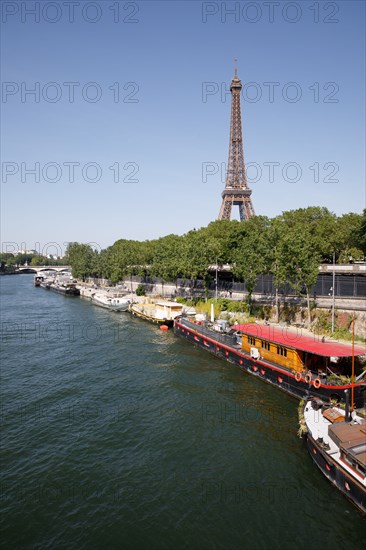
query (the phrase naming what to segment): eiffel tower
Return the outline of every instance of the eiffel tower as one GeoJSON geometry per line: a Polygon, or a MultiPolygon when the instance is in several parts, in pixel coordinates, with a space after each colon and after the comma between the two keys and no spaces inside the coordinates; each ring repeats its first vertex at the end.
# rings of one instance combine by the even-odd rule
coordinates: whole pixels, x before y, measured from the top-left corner
{"type": "Polygon", "coordinates": [[[232,101],[230,131],[230,137],[228,161],[225,189],[222,193],[222,203],[218,220],[230,219],[233,204],[239,206],[240,221],[246,220],[255,215],[253,205],[250,197],[252,192],[247,183],[244,158],[241,120],[240,97],[242,86],[241,80],[237,77],[237,68],[235,62],[235,73],[230,85],[230,89],[232,96],[232,101]]]}

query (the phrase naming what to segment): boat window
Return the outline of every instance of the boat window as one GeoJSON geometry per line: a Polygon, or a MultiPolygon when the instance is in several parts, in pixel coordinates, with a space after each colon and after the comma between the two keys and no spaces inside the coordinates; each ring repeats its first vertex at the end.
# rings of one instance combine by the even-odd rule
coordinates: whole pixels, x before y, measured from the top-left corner
{"type": "Polygon", "coordinates": [[[256,343],[256,341],[254,337],[248,336],[248,343],[252,345],[255,345],[256,343]]]}
{"type": "Polygon", "coordinates": [[[352,458],[343,451],[342,453],[341,451],[341,456],[344,461],[349,465],[353,467],[354,465],[354,460],[352,460],[352,458]]]}
{"type": "Polygon", "coordinates": [[[262,341],[261,344],[262,344],[262,348],[267,350],[270,351],[270,343],[266,341],[262,341]]]}
{"type": "Polygon", "coordinates": [[[287,349],[281,346],[277,346],[277,354],[281,355],[285,357],[287,357],[287,349]]]}

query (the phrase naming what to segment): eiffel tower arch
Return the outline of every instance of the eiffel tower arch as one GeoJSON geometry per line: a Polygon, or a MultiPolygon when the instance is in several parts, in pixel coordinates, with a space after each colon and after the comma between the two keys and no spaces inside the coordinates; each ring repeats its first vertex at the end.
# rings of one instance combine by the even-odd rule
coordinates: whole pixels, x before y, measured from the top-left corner
{"type": "Polygon", "coordinates": [[[239,206],[240,221],[246,220],[255,215],[254,208],[251,199],[252,192],[247,183],[244,157],[242,131],[240,100],[240,95],[242,87],[241,81],[237,75],[237,69],[235,65],[235,73],[230,86],[230,91],[232,95],[229,152],[225,188],[222,194],[222,202],[218,218],[219,220],[230,219],[233,206],[239,206]]]}

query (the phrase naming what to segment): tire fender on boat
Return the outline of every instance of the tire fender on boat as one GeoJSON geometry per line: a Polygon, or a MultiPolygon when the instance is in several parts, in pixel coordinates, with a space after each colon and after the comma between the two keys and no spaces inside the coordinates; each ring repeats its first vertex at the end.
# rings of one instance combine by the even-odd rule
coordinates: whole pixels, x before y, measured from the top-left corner
{"type": "Polygon", "coordinates": [[[298,383],[301,379],[301,372],[296,372],[295,377],[295,379],[298,383]]]}

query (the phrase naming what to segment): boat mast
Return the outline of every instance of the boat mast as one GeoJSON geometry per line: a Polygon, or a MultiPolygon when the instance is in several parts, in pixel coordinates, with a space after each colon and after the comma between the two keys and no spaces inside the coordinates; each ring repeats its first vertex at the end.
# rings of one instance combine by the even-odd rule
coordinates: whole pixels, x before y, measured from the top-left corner
{"type": "Polygon", "coordinates": [[[354,381],[355,383],[354,376],[355,359],[354,354],[354,333],[355,317],[355,313],[353,313],[352,330],[352,382],[351,401],[351,411],[355,410],[354,409],[354,381]]]}

